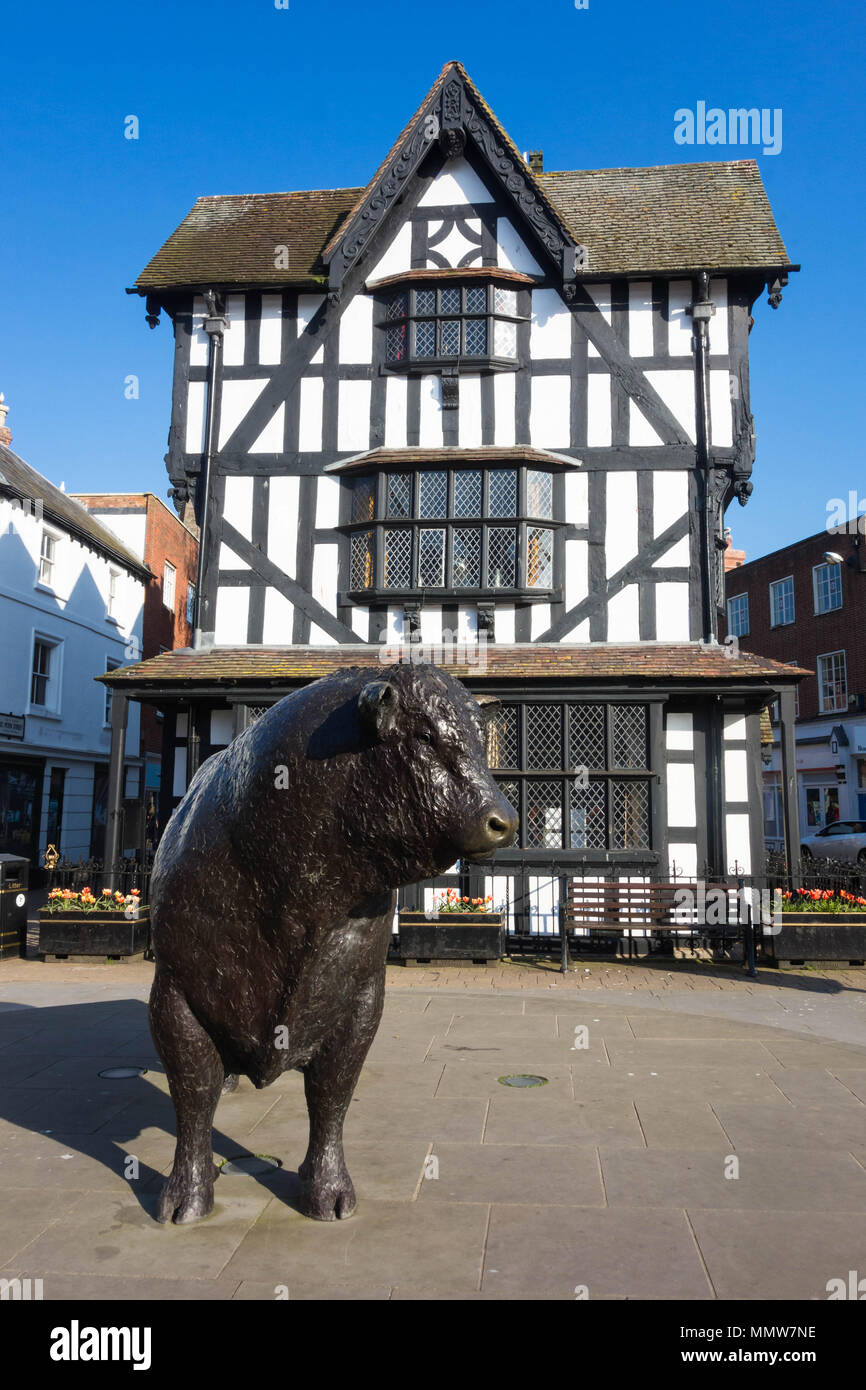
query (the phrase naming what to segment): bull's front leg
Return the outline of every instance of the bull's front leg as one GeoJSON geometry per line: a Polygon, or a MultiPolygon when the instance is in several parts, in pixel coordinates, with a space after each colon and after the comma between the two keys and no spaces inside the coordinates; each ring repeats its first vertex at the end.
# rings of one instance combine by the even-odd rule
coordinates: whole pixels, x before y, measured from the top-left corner
{"type": "Polygon", "coordinates": [[[343,1149],[343,1123],[363,1064],[380,1022],[384,1000],[384,961],[375,981],[368,981],[359,995],[348,1003],[346,1024],[324,1042],[317,1054],[303,1069],[310,1128],[307,1154],[299,1169],[301,1181],[300,1209],[305,1216],[320,1220],[344,1219],[354,1214],[356,1199],[353,1185],[345,1164],[343,1149]]]}

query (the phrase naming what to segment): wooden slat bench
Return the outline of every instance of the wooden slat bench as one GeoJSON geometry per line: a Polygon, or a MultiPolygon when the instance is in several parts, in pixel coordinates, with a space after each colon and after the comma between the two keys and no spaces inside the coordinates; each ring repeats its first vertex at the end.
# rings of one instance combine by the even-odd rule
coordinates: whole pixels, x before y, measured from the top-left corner
{"type": "MultiPolygon", "coordinates": [[[[568,970],[568,933],[580,928],[594,934],[615,934],[623,938],[631,930],[640,930],[644,935],[689,934],[693,940],[698,935],[729,939],[739,935],[739,928],[731,924],[708,925],[703,922],[690,921],[682,899],[683,889],[696,893],[696,886],[686,882],[632,881],[625,879],[587,880],[570,878],[561,913],[562,971],[568,970]]],[[[736,894],[736,883],[705,884],[707,893],[720,889],[730,894],[736,894]]]]}

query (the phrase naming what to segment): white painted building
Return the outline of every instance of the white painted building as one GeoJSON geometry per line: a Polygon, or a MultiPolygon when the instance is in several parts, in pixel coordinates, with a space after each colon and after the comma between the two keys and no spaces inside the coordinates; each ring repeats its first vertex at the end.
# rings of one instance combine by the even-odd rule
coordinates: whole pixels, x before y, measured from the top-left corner
{"type": "MultiPolygon", "coordinates": [[[[125,665],[140,656],[144,590],[149,571],[115,534],[88,514],[87,510],[23,461],[4,443],[0,443],[0,630],[3,644],[0,666],[0,852],[19,854],[40,865],[47,845],[53,843],[63,858],[76,860],[102,856],[107,796],[111,693],[94,678],[108,669],[125,665]]],[[[137,709],[129,723],[124,793],[129,799],[139,796],[139,718],[137,709]]]]}

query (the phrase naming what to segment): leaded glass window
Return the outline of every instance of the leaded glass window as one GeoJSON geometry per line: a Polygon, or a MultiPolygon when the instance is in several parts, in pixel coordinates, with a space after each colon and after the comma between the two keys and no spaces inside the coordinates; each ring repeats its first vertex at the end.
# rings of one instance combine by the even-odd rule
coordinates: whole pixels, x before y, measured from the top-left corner
{"type": "Polygon", "coordinates": [[[647,851],[651,846],[651,780],[648,759],[648,706],[634,703],[528,702],[503,705],[487,724],[488,764],[495,773],[501,770],[508,775],[495,778],[521,818],[520,843],[522,847],[598,851],[647,851]]]}
{"type": "Polygon", "coordinates": [[[453,591],[528,590],[548,591],[554,589],[556,522],[546,527],[524,519],[521,505],[543,515],[553,510],[553,488],[550,474],[540,469],[458,467],[387,472],[381,480],[374,474],[352,479],[346,525],[351,538],[348,591],[378,587],[387,590],[440,588],[453,591]]]}
{"type": "Polygon", "coordinates": [[[410,364],[415,360],[492,357],[517,363],[518,300],[516,291],[488,283],[471,283],[464,285],[448,284],[435,287],[402,290],[389,296],[385,303],[386,359],[391,364],[410,364]]]}

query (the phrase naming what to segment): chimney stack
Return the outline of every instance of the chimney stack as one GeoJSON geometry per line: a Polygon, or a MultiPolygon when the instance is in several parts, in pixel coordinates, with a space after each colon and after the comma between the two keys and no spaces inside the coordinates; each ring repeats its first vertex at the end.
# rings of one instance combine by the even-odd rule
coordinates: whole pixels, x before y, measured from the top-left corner
{"type": "Polygon", "coordinates": [[[10,429],[5,425],[6,418],[9,408],[5,403],[5,397],[3,393],[0,393],[0,444],[11,446],[12,436],[10,429]]]}
{"type": "Polygon", "coordinates": [[[539,150],[527,151],[525,158],[530,170],[535,174],[543,173],[543,151],[539,150]]]}

